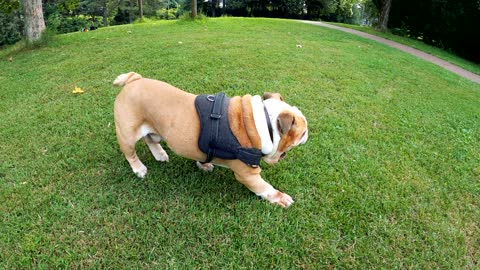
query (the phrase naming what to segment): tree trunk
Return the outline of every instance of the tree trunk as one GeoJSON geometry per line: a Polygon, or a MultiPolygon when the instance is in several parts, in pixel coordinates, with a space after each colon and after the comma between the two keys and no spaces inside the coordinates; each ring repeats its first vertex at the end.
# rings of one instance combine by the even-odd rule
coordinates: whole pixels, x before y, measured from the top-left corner
{"type": "Polygon", "coordinates": [[[216,17],[216,12],[217,0],[212,0],[211,2],[212,6],[211,4],[212,10],[212,17],[216,17]]]}
{"type": "Polygon", "coordinates": [[[197,0],[192,0],[191,5],[192,10],[191,17],[194,18],[197,16],[197,0]]]}
{"type": "Polygon", "coordinates": [[[382,7],[380,15],[379,24],[379,26],[380,30],[385,31],[387,28],[389,16],[392,0],[383,0],[382,3],[382,7]]]}
{"type": "Polygon", "coordinates": [[[143,19],[143,0],[138,0],[139,9],[139,13],[140,21],[144,20],[143,19]]]}
{"type": "Polygon", "coordinates": [[[129,23],[132,24],[134,19],[134,11],[133,13],[134,5],[134,0],[130,0],[129,3],[130,1],[129,17],[129,23]]]}
{"type": "Polygon", "coordinates": [[[43,16],[43,9],[41,0],[22,0],[22,4],[24,17],[25,21],[25,34],[28,42],[37,41],[41,36],[42,33],[46,28],[43,16]]]}
{"type": "Polygon", "coordinates": [[[108,25],[108,16],[107,1],[104,2],[103,11],[103,23],[104,27],[107,27],[108,25]]]}

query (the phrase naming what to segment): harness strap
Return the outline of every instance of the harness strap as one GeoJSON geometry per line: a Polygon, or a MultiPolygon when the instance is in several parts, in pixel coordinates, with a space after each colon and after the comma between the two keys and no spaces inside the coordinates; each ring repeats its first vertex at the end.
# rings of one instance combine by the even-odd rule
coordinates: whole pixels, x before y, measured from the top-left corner
{"type": "Polygon", "coordinates": [[[232,132],[229,125],[229,120],[227,116],[229,99],[223,92],[215,95],[198,95],[195,100],[195,105],[200,121],[200,132],[198,142],[198,146],[201,151],[206,154],[206,160],[200,163],[209,163],[215,158],[226,159],[228,160],[237,159],[252,167],[258,167],[262,157],[262,153],[260,149],[242,147],[232,132]]]}
{"type": "MultiPolygon", "coordinates": [[[[223,103],[225,95],[226,94],[222,92],[217,94],[216,94],[213,101],[214,102],[212,110],[210,117],[213,121],[213,125],[211,125],[211,130],[210,134],[211,136],[209,144],[209,148],[207,154],[207,158],[205,162],[203,163],[207,163],[209,162],[215,157],[216,147],[216,143],[218,136],[219,131],[220,119],[222,117],[223,113],[222,111],[223,107],[223,103]]],[[[209,98],[211,97],[210,95],[209,98]]]]}

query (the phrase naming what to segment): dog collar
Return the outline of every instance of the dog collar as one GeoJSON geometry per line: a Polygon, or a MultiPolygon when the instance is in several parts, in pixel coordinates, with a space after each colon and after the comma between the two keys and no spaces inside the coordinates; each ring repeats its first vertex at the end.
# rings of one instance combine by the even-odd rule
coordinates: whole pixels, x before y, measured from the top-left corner
{"type": "Polygon", "coordinates": [[[273,136],[272,127],[268,113],[264,105],[260,96],[256,95],[251,98],[251,102],[254,120],[256,128],[261,140],[261,150],[262,154],[267,155],[273,152],[273,136]]]}
{"type": "Polygon", "coordinates": [[[265,105],[264,107],[264,111],[267,124],[270,137],[270,139],[273,143],[273,131],[271,123],[270,117],[268,113],[268,111],[265,105]]]}

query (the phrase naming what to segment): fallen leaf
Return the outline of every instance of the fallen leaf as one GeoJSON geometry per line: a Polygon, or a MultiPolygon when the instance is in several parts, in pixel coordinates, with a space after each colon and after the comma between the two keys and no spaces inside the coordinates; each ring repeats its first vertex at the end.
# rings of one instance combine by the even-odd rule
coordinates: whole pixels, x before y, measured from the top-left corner
{"type": "Polygon", "coordinates": [[[72,92],[73,94],[84,93],[84,92],[85,91],[80,88],[75,86],[75,88],[72,92]]]}

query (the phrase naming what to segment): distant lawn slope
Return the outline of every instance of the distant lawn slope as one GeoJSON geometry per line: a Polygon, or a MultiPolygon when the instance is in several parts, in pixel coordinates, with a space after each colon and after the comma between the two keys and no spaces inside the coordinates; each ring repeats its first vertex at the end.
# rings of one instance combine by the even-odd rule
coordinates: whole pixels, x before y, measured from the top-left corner
{"type": "Polygon", "coordinates": [[[453,64],[461,67],[466,70],[480,75],[480,65],[457,56],[453,54],[441,49],[427,44],[421,41],[406,37],[395,35],[390,33],[386,33],[378,31],[370,27],[361,26],[338,23],[329,23],[335,25],[349,28],[364,32],[381,37],[403,44],[417,49],[440,58],[453,64]]]}
{"type": "Polygon", "coordinates": [[[155,268],[182,269],[206,268],[219,269],[373,269],[475,269],[479,267],[480,247],[480,86],[438,67],[392,48],[342,32],[291,21],[266,19],[221,18],[198,22],[163,22],[103,28],[95,31],[57,36],[48,46],[36,50],[0,51],[0,269],[108,268],[113,269],[155,268]],[[310,138],[306,145],[295,149],[277,166],[263,165],[263,176],[273,185],[293,196],[297,203],[285,210],[261,200],[236,181],[229,170],[217,167],[211,175],[199,171],[193,162],[177,156],[169,150],[170,163],[158,164],[143,143],[137,145],[138,154],[150,171],[145,180],[136,179],[118,148],[113,124],[113,102],[119,90],[111,84],[116,75],[133,70],[149,78],[160,79],[193,93],[215,93],[224,90],[228,95],[261,94],[265,91],[280,92],[288,102],[300,108],[309,120],[310,138]],[[72,94],[75,87],[83,88],[84,94],[72,94]]]}

